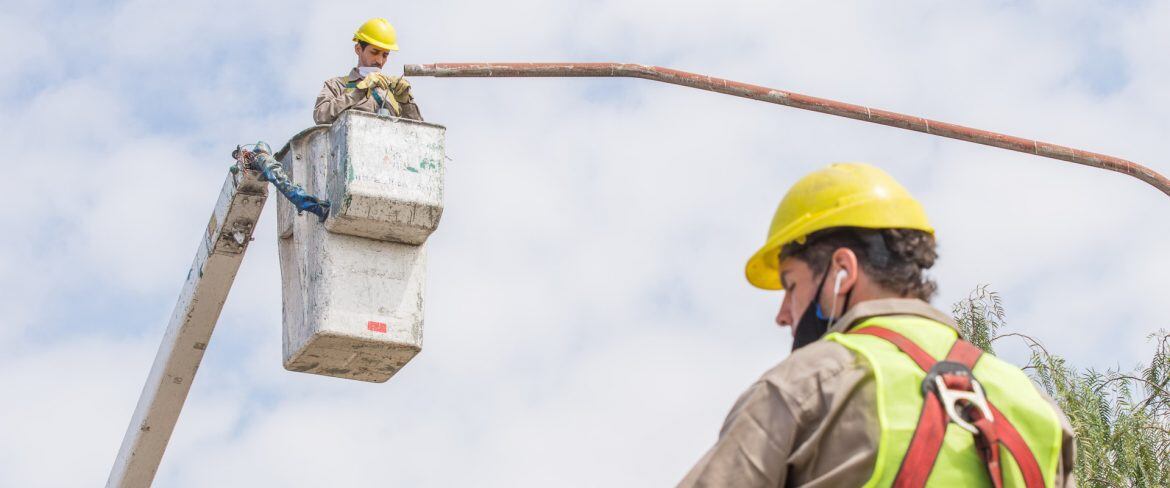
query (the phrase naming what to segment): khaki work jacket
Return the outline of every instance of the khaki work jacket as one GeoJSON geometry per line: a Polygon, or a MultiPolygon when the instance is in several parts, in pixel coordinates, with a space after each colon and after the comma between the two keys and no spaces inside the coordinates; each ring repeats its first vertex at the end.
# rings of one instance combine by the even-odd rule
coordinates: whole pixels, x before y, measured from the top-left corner
{"type": "MultiPolygon", "coordinates": [[[[348,88],[344,85],[350,82],[357,82],[362,80],[356,67],[346,76],[338,77],[326,80],[315,102],[314,122],[318,124],[332,124],[342,112],[350,109],[374,113],[379,109],[376,99],[370,94],[371,90],[348,88]]],[[[419,121],[423,120],[417,105],[413,101],[401,104],[401,113],[397,113],[389,100],[393,95],[382,89],[375,87],[382,99],[386,100],[385,107],[395,116],[419,121]]]]}
{"type": "MultiPolygon", "coordinates": [[[[680,483],[679,487],[860,487],[870,479],[874,468],[879,437],[874,377],[867,363],[839,343],[820,340],[798,350],[767,372],[740,397],[727,417],[717,441],[680,483]]],[[[904,315],[922,316],[956,328],[955,322],[948,315],[917,299],[882,299],[859,303],[837,321],[830,331],[843,332],[866,319],[877,316],[904,315]]],[[[1061,458],[1057,470],[1056,487],[1076,487],[1072,471],[1075,453],[1074,434],[1066,416],[1057,408],[1063,433],[1061,458]]],[[[1052,402],[1040,389],[1042,396],[1052,402]]]]}

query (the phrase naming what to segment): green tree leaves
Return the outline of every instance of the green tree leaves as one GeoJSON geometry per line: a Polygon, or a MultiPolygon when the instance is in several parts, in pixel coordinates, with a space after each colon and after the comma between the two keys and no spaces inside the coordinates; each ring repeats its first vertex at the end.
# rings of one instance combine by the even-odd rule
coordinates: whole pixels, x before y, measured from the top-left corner
{"type": "Polygon", "coordinates": [[[1064,358],[1047,350],[1037,339],[1021,333],[1000,333],[1006,326],[1006,314],[998,294],[982,284],[965,299],[955,304],[952,310],[961,331],[967,339],[988,352],[993,352],[992,344],[997,340],[1012,338],[1022,340],[1031,348],[1032,354],[1028,365],[1023,367],[1032,377],[1060,406],[1069,419],[1077,435],[1078,450],[1075,473],[1080,486],[1157,487],[1170,486],[1170,333],[1162,330],[1149,336],[1155,351],[1148,365],[1139,364],[1131,371],[1112,370],[1101,372],[1092,369],[1080,370],[1068,364],[1064,358]]]}

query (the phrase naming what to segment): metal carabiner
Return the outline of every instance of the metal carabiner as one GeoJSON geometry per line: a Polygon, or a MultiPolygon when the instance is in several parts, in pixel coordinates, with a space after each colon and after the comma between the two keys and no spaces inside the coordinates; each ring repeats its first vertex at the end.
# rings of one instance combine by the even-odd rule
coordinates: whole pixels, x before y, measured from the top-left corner
{"type": "Polygon", "coordinates": [[[979,409],[983,416],[990,420],[994,420],[993,416],[980,383],[973,377],[969,377],[973,391],[955,390],[949,388],[941,375],[934,376],[934,381],[940,401],[949,418],[962,428],[976,435],[980,434],[979,429],[964,418],[956,408],[961,400],[966,402],[966,406],[973,406],[979,409]]]}

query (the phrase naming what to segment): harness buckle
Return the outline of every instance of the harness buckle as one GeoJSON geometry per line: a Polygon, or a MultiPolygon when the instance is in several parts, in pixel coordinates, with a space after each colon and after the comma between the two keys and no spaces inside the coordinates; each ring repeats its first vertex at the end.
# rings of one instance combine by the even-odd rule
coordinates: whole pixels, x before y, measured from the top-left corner
{"type": "Polygon", "coordinates": [[[973,419],[968,413],[972,408],[977,409],[982,418],[993,420],[994,418],[981,385],[979,381],[975,379],[970,369],[962,364],[950,361],[942,361],[935,364],[927,374],[922,384],[924,396],[929,391],[933,391],[937,396],[949,419],[965,430],[977,436],[981,435],[980,429],[972,423],[973,419]],[[960,384],[952,386],[948,383],[948,379],[960,384]],[[971,389],[962,389],[968,385],[971,389]]]}

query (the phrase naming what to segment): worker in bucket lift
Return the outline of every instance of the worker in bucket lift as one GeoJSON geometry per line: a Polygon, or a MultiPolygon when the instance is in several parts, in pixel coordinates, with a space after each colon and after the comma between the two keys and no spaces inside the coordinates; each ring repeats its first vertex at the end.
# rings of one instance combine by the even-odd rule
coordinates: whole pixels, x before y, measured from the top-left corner
{"type": "Polygon", "coordinates": [[[1018,368],[982,351],[963,339],[951,317],[927,303],[937,286],[924,272],[937,260],[934,232],[920,204],[895,180],[877,167],[861,164],[835,164],[803,177],[784,196],[774,216],[765,245],[746,262],[747,280],[758,288],[784,291],[776,323],[793,329],[793,352],[753,384],[733,405],[716,442],[679,484],[685,487],[1011,486],[1016,487],[1073,487],[1074,435],[1064,413],[1018,368]]]}
{"type": "Polygon", "coordinates": [[[381,71],[387,61],[390,51],[398,51],[396,30],[385,18],[375,18],[363,23],[353,36],[358,64],[348,75],[330,79],[325,82],[316,100],[314,111],[314,121],[318,124],[331,124],[345,110],[358,110],[422,121],[418,107],[414,102],[409,83],[401,76],[386,76],[381,71]]]}

